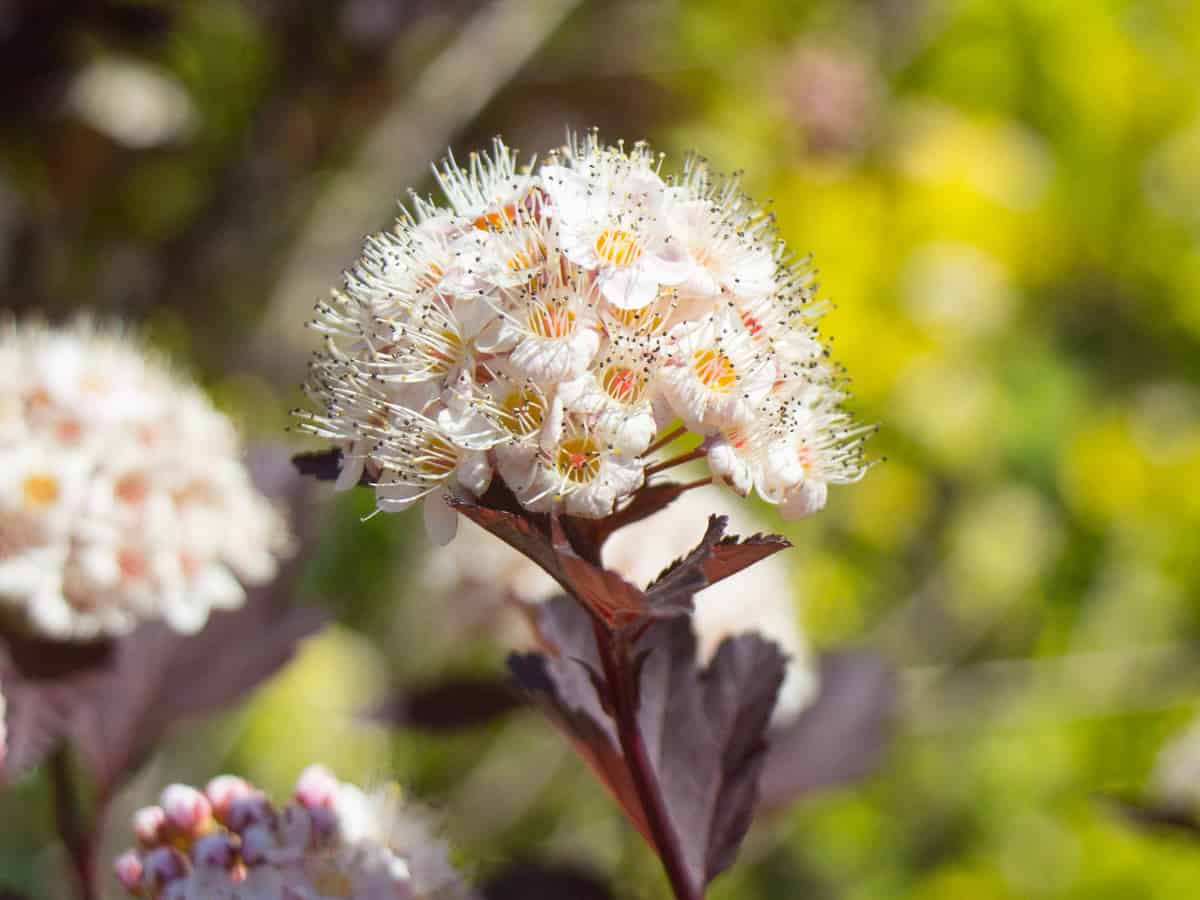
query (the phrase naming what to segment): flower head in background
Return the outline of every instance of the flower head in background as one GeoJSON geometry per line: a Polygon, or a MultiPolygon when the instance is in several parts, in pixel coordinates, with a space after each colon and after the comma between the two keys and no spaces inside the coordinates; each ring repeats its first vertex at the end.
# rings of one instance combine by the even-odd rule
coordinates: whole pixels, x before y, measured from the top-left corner
{"type": "MultiPolygon", "coordinates": [[[[817,674],[807,641],[799,623],[793,583],[784,556],[773,555],[731,578],[702,590],[696,597],[692,623],[698,639],[700,661],[707,663],[725,638],[752,631],[774,642],[788,658],[785,678],[775,705],[773,720],[777,725],[793,719],[811,704],[818,690],[817,674]]],[[[471,602],[495,610],[511,599],[523,603],[541,603],[562,590],[536,563],[472,524],[465,529],[452,548],[439,548],[426,557],[419,584],[439,604],[457,597],[471,597],[471,602]]],[[[603,559],[605,566],[641,588],[655,579],[666,561],[685,555],[700,541],[709,514],[728,516],[731,529],[749,535],[763,530],[763,526],[749,510],[714,488],[686,493],[655,515],[617,531],[604,547],[603,559]]]]}
{"type": "Polygon", "coordinates": [[[448,862],[444,843],[432,836],[424,821],[402,802],[395,787],[368,795],[355,786],[341,782],[321,766],[311,766],[300,775],[291,802],[276,806],[263,792],[238,777],[226,775],[213,779],[203,791],[177,784],[164,789],[159,805],[137,811],[132,824],[139,847],[123,853],[115,862],[116,877],[132,895],[157,900],[252,900],[353,898],[357,900],[416,900],[464,896],[462,882],[448,862]]]}
{"type": "Polygon", "coordinates": [[[288,533],[282,514],[252,486],[232,424],[194,387],[122,335],[81,323],[61,331],[34,325],[6,325],[0,332],[0,616],[41,636],[61,640],[88,640],[127,633],[142,621],[160,619],[186,633],[202,627],[212,609],[239,607],[245,596],[242,584],[264,582],[275,574],[278,556],[288,548],[288,533]]]}
{"type": "Polygon", "coordinates": [[[365,481],[374,487],[380,510],[401,510],[423,500],[431,537],[443,544],[455,535],[456,516],[445,502],[447,492],[483,493],[497,472],[525,508],[592,518],[607,517],[645,483],[657,435],[677,419],[702,438],[714,477],[743,496],[753,489],[791,518],[806,515],[824,506],[827,484],[857,481],[865,471],[861,444],[867,431],[842,411],[842,377],[828,364],[816,329],[811,270],[791,260],[768,217],[740,191],[737,179],[717,178],[695,157],[678,176],[663,176],[661,159],[643,144],[606,146],[591,132],[535,165],[523,166],[501,141],[460,168],[452,159],[435,171],[447,204],[419,198],[391,231],[368,237],[362,256],[330,301],[319,303],[313,326],[328,336],[311,367],[308,390],[316,409],[298,412],[309,432],[334,441],[342,453],[341,487],[365,481]]]}

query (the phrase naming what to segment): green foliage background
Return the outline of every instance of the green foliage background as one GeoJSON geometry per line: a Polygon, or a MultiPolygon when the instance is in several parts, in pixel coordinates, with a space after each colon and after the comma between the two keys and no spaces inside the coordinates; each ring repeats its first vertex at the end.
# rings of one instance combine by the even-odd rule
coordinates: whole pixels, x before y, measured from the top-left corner
{"type": "MultiPolygon", "coordinates": [[[[797,614],[817,646],[871,646],[901,671],[902,697],[896,740],[879,774],[862,786],[810,799],[757,829],[739,865],[712,890],[718,900],[769,898],[1044,900],[1193,897],[1200,882],[1200,846],[1130,831],[1098,798],[1141,791],[1162,743],[1191,719],[1200,681],[1200,4],[1179,0],[865,0],[648,2],[580,3],[477,112],[467,107],[441,141],[465,152],[499,131],[527,152],[560,142],[565,127],[599,124],[605,137],[648,138],[675,162],[696,147],[719,169],[743,168],[750,193],[771,201],[783,234],[800,253],[813,252],[832,309],[824,324],[853,380],[855,410],[883,426],[871,450],[888,459],[811,521],[773,524],[793,540],[797,614]]],[[[19,73],[0,136],[0,240],[6,305],[57,319],[81,310],[129,319],[196,373],[254,437],[279,437],[303,362],[303,340],[276,332],[280,311],[300,322],[323,287],[281,300],[277,290],[297,242],[345,173],[362,169],[361,144],[479,12],[475,3],[395,4],[389,31],[354,24],[369,3],[195,2],[110,5],[161,14],[163,27],[126,33],[65,7],[55,42],[56,80],[37,67],[19,73]],[[187,134],[153,148],[125,147],[73,113],[63,97],[79,71],[109,58],[143,60],[174,80],[190,99],[194,123],[187,134]]],[[[187,730],[149,762],[121,801],[111,844],[124,842],[123,816],[164,782],[236,770],[284,791],[302,765],[320,758],[348,778],[395,779],[439,809],[467,867],[485,873],[520,855],[579,861],[615,874],[623,896],[666,896],[653,861],[546,725],[528,716],[450,739],[388,733],[353,717],[396,685],[452,671],[499,670],[505,651],[486,631],[411,591],[425,541],[416,522],[384,515],[365,521],[366,497],[328,499],[307,587],[335,610],[339,623],[242,709],[187,730]]],[[[56,894],[58,862],[37,777],[0,798],[0,880],[56,894]]],[[[370,227],[384,227],[397,184],[368,200],[370,227]]]]}

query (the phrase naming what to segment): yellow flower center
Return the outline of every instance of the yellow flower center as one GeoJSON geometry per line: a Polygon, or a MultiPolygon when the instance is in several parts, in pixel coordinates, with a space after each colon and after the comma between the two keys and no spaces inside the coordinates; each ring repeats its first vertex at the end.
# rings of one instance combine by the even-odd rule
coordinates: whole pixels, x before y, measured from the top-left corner
{"type": "Polygon", "coordinates": [[[717,349],[707,348],[693,352],[693,368],[698,378],[704,386],[710,390],[724,393],[729,391],[736,384],[737,378],[735,367],[731,360],[717,349]]]}
{"type": "Polygon", "coordinates": [[[575,313],[564,304],[556,303],[538,303],[529,313],[529,327],[533,334],[541,338],[561,338],[569,335],[574,332],[575,318],[575,313]]]}
{"type": "Polygon", "coordinates": [[[610,264],[618,266],[625,266],[630,264],[640,257],[642,250],[638,244],[635,236],[630,232],[619,229],[607,229],[600,234],[595,243],[595,248],[598,255],[610,264]]]}
{"type": "Polygon", "coordinates": [[[598,444],[589,437],[581,436],[564,440],[559,447],[556,458],[556,466],[559,473],[570,483],[580,485],[589,483],[599,474],[601,450],[598,444]]]}
{"type": "Polygon", "coordinates": [[[59,486],[57,481],[52,475],[41,473],[32,473],[25,478],[22,485],[23,498],[26,506],[32,508],[40,508],[52,505],[59,497],[59,486]]]}
{"type": "Polygon", "coordinates": [[[512,434],[521,437],[531,434],[541,427],[546,413],[545,397],[530,389],[512,391],[504,399],[501,405],[501,411],[498,417],[501,425],[512,434]]]}
{"type": "Polygon", "coordinates": [[[601,384],[606,393],[615,400],[622,403],[629,404],[634,403],[640,400],[644,391],[645,382],[634,370],[623,366],[610,366],[602,373],[601,384]]]}
{"type": "Polygon", "coordinates": [[[445,476],[453,472],[457,464],[457,451],[451,443],[438,436],[431,436],[425,443],[424,452],[417,457],[416,464],[427,474],[439,477],[445,476]]]}

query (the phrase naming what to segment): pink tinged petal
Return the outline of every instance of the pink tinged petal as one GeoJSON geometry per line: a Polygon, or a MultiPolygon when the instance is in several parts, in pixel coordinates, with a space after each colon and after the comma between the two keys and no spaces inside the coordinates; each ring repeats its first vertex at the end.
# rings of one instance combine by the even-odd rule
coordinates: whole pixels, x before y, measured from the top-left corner
{"type": "Polygon", "coordinates": [[[297,802],[306,807],[329,807],[334,804],[341,784],[329,769],[320,765],[310,765],[299,775],[294,792],[294,797],[297,802]]]}
{"type": "Polygon", "coordinates": [[[132,820],[135,837],[142,846],[147,848],[155,846],[165,838],[166,814],[160,806],[149,806],[140,809],[135,812],[132,820]]]}
{"type": "Polygon", "coordinates": [[[641,266],[634,266],[606,269],[600,273],[599,280],[603,296],[615,307],[622,310],[639,309],[647,305],[656,297],[658,290],[658,281],[643,271],[641,266]]]}
{"type": "Polygon", "coordinates": [[[824,482],[816,481],[810,479],[788,492],[783,501],[779,506],[780,512],[784,519],[791,520],[801,519],[821,510],[825,506],[827,498],[827,486],[824,482]]]}
{"type": "Polygon", "coordinates": [[[143,875],[143,864],[137,852],[133,850],[127,850],[115,859],[113,868],[116,879],[127,891],[134,892],[140,888],[143,875]]]}
{"type": "Polygon", "coordinates": [[[193,836],[208,827],[212,816],[212,808],[206,796],[195,788],[181,784],[173,784],[165,788],[160,799],[168,827],[177,834],[193,836]]]}
{"type": "Polygon", "coordinates": [[[231,775],[223,775],[212,778],[205,789],[205,794],[211,804],[214,814],[221,823],[227,823],[230,808],[234,801],[246,797],[252,796],[255,792],[251,785],[242,778],[231,775]]]}
{"type": "Polygon", "coordinates": [[[424,521],[427,533],[430,539],[435,545],[443,546],[451,542],[457,533],[458,521],[457,512],[446,502],[447,494],[443,488],[428,495],[423,504],[424,521]]]}

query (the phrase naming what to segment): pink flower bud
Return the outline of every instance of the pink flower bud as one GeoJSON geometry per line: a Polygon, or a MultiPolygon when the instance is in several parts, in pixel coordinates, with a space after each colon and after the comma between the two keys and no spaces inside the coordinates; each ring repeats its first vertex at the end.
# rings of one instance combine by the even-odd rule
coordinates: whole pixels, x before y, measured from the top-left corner
{"type": "Polygon", "coordinates": [[[236,798],[229,806],[225,822],[226,826],[234,832],[241,833],[253,825],[273,825],[276,815],[275,811],[266,796],[260,792],[256,791],[251,794],[236,798]]]}
{"type": "Polygon", "coordinates": [[[143,867],[141,860],[136,850],[128,850],[121,854],[114,862],[114,873],[116,878],[125,889],[131,892],[136,892],[142,883],[143,867]]]}
{"type": "Polygon", "coordinates": [[[184,877],[188,871],[188,865],[184,856],[178,851],[171,847],[159,847],[150,851],[143,859],[143,875],[142,880],[143,886],[153,889],[157,889],[177,879],[184,877]]]}
{"type": "Polygon", "coordinates": [[[157,806],[150,806],[139,809],[134,813],[132,821],[135,837],[142,846],[149,848],[156,846],[163,840],[166,822],[166,815],[162,808],[157,806]]]}
{"type": "Polygon", "coordinates": [[[251,866],[263,864],[277,847],[277,843],[273,834],[269,828],[264,825],[252,825],[245,830],[242,835],[241,856],[246,865],[251,866]]]}
{"type": "Polygon", "coordinates": [[[295,788],[294,797],[302,805],[309,808],[318,807],[332,807],[340,789],[340,784],[335,776],[326,768],[320,765],[313,765],[306,768],[299,777],[295,788]]]}
{"type": "Polygon", "coordinates": [[[210,803],[216,818],[224,824],[228,815],[231,804],[237,799],[254,794],[256,790],[242,778],[232,775],[221,775],[211,780],[205,788],[205,793],[210,803]]]}
{"type": "Polygon", "coordinates": [[[194,788],[181,784],[172,784],[163,791],[160,800],[168,825],[173,832],[188,836],[196,836],[204,832],[211,823],[212,808],[207,798],[194,788]]]}
{"type": "Polygon", "coordinates": [[[199,867],[206,867],[228,869],[235,863],[236,853],[230,838],[225,833],[212,833],[198,839],[192,849],[192,860],[199,867]]]}

